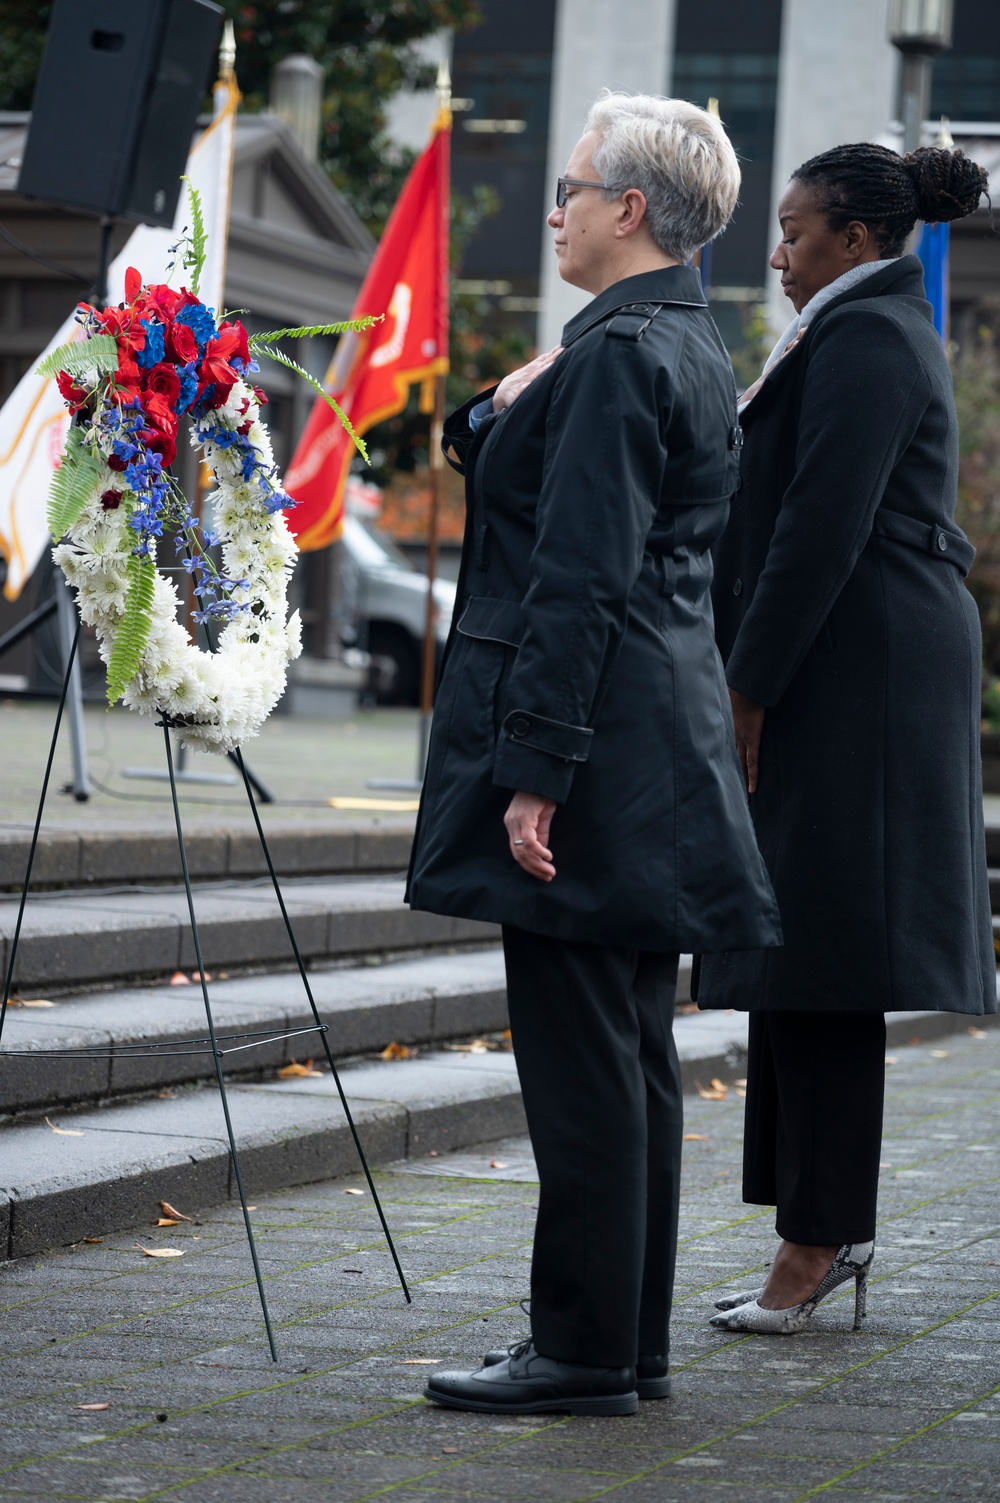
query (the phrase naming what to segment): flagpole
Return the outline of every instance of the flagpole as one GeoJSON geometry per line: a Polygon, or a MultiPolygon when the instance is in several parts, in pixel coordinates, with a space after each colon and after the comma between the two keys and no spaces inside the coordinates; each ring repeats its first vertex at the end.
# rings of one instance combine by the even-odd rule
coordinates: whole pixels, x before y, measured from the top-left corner
{"type": "MultiPolygon", "coordinates": [[[[436,628],[437,609],[434,590],[438,567],[439,545],[439,523],[444,460],[441,444],[444,423],[447,371],[439,371],[434,380],[434,402],[430,425],[429,447],[430,496],[427,536],[426,576],[427,580],[425,626],[422,661],[417,779],[421,784],[425,773],[435,690],[437,637],[436,628]]],[[[451,80],[447,62],[442,58],[437,75],[438,122],[441,129],[451,129],[451,80]]],[[[442,263],[439,269],[438,296],[443,300],[437,325],[441,330],[447,330],[448,260],[447,224],[442,239],[442,263]]],[[[441,199],[442,213],[448,214],[449,184],[444,182],[441,199]]],[[[438,352],[439,358],[448,356],[446,348],[438,352]]]]}

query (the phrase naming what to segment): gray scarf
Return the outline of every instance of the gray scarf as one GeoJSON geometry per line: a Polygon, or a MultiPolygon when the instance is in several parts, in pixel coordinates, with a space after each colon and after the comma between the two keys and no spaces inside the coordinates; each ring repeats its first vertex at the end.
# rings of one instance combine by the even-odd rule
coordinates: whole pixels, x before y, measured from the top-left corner
{"type": "Polygon", "coordinates": [[[789,345],[814,319],[817,313],[832,300],[868,277],[892,265],[896,258],[888,258],[855,266],[818,291],[790,323],[779,338],[764,365],[763,374],[767,374],[780,359],[789,345]]]}

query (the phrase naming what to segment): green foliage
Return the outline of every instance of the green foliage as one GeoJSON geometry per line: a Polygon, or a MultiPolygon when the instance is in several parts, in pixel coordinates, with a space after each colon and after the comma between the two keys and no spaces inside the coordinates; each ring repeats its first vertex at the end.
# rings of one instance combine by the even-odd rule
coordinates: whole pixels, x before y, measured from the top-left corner
{"type": "Polygon", "coordinates": [[[187,186],[192,224],[184,255],[182,259],[182,265],[189,274],[189,289],[196,297],[199,293],[200,281],[206,258],[207,234],[205,226],[200,193],[186,176],[181,179],[187,186]]]}
{"type": "Polygon", "coordinates": [[[299,364],[279,350],[262,343],[260,353],[298,374],[319,394],[335,413],[363,459],[368,462],[368,450],[364,441],[356,432],[347,415],[332,396],[328,393],[323,385],[299,364]]]}
{"type": "Polygon", "coordinates": [[[74,341],[60,346],[43,360],[37,368],[36,375],[47,378],[55,378],[62,370],[73,376],[95,369],[101,374],[113,374],[118,368],[118,347],[114,335],[96,335],[84,341],[74,341]]]}
{"type": "Polygon", "coordinates": [[[51,480],[48,500],[47,517],[50,534],[54,540],[60,539],[79,518],[92,495],[102,469],[90,448],[82,443],[82,430],[77,427],[70,427],[63,459],[51,480]]]}
{"type": "Polygon", "coordinates": [[[956,405],[958,411],[960,452],[958,503],[955,518],[978,550],[967,584],[979,606],[984,641],[984,659],[989,674],[1000,674],[1000,348],[996,334],[989,324],[990,308],[985,307],[982,324],[954,357],[953,368],[956,405]]]}
{"type": "Polygon", "coordinates": [[[116,632],[107,671],[107,699],[110,706],[116,703],[137,673],[151,629],[156,567],[154,558],[141,559],[131,554],[128,563],[128,584],[124,612],[116,632]]]}
{"type": "Polygon", "coordinates": [[[765,362],[775,342],[766,318],[766,307],[762,304],[750,304],[744,309],[742,320],[742,341],[730,352],[738,391],[742,394],[757,380],[761,373],[765,362]]]}
{"type": "Polygon", "coordinates": [[[264,347],[274,343],[283,338],[304,338],[327,335],[340,335],[347,332],[359,333],[379,322],[383,321],[385,314],[378,315],[366,315],[358,319],[320,325],[285,328],[250,335],[249,344],[252,353],[269,353],[264,347]]]}

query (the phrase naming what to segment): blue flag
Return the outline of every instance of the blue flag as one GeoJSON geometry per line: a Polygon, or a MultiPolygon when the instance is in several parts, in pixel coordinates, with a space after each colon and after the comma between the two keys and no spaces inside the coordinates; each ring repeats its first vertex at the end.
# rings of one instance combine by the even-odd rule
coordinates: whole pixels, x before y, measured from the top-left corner
{"type": "Polygon", "coordinates": [[[950,293],[949,262],[950,226],[946,223],[924,225],[917,251],[924,268],[924,277],[927,299],[932,305],[934,326],[943,342],[947,345],[949,334],[949,315],[950,293]]]}

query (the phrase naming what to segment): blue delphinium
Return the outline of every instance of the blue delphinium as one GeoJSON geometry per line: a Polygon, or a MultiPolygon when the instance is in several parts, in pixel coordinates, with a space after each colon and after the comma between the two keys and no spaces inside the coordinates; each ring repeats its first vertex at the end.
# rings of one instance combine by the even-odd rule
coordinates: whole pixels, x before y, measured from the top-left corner
{"type": "Polygon", "coordinates": [[[148,369],[163,361],[165,352],[165,331],[163,325],[151,319],[143,319],[141,323],[146,332],[146,338],[144,348],[136,354],[136,361],[140,368],[148,369]]]}
{"type": "Polygon", "coordinates": [[[213,310],[201,303],[184,305],[175,316],[175,322],[184,324],[191,328],[199,348],[199,354],[203,354],[207,343],[218,335],[213,310]]]}

